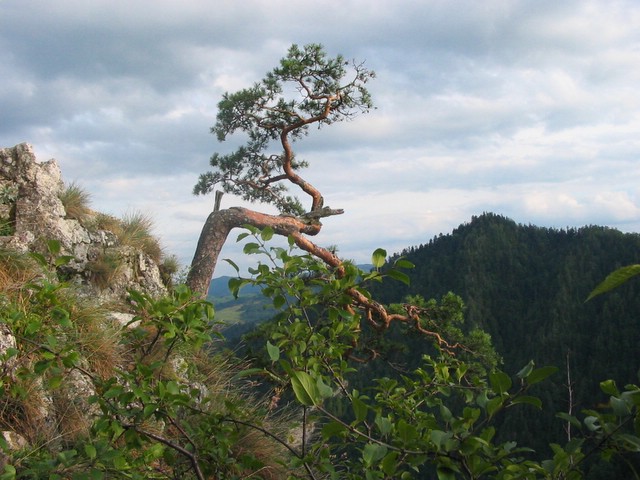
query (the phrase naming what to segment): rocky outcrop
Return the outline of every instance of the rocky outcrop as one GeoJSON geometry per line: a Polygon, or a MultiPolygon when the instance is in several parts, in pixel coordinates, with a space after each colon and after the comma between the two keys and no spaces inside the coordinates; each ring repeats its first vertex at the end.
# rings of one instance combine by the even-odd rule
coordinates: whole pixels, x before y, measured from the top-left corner
{"type": "MultiPolygon", "coordinates": [[[[141,249],[122,243],[116,233],[98,227],[98,222],[93,221],[99,214],[92,212],[82,223],[68,214],[60,197],[65,188],[60,169],[55,160],[38,163],[29,144],[21,144],[11,148],[0,149],[0,249],[22,253],[38,253],[51,262],[49,266],[58,270],[58,275],[76,286],[98,304],[117,304],[113,300],[122,300],[129,288],[155,296],[167,294],[157,263],[141,249]],[[50,240],[56,241],[60,251],[52,252],[50,240]],[[68,262],[55,262],[63,256],[68,256],[68,262]]],[[[57,412],[63,404],[66,419],[70,417],[69,410],[77,412],[67,430],[86,431],[97,407],[89,405],[87,399],[95,393],[91,380],[74,368],[65,378],[64,388],[56,390],[55,395],[44,386],[36,382],[31,386],[29,421],[40,433],[47,431],[55,433],[60,429],[57,412]]],[[[18,366],[16,338],[8,325],[0,320],[0,378],[15,379],[15,371],[18,366]]],[[[26,447],[27,441],[22,434],[2,427],[0,433],[9,451],[26,447]]],[[[111,312],[112,320],[127,325],[134,316],[128,313],[111,312]]],[[[0,471],[5,460],[0,448],[0,471]]],[[[52,434],[52,439],[61,436],[52,434]]]]}
{"type": "Polygon", "coordinates": [[[12,148],[0,148],[0,246],[22,252],[32,251],[47,255],[47,241],[57,239],[61,248],[60,255],[68,255],[73,259],[63,267],[66,277],[103,297],[119,297],[131,288],[141,290],[154,295],[166,293],[157,264],[144,252],[120,243],[117,235],[110,231],[70,218],[59,196],[65,187],[59,166],[55,160],[38,163],[30,145],[22,143],[12,148]]]}

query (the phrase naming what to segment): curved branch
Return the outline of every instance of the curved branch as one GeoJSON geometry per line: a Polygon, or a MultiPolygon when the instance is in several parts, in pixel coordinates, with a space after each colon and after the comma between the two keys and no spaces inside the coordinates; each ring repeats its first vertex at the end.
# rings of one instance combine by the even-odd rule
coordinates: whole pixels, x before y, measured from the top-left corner
{"type": "Polygon", "coordinates": [[[262,229],[268,227],[272,228],[276,234],[286,236],[297,234],[316,235],[321,230],[321,224],[317,222],[305,222],[297,217],[289,216],[270,215],[239,207],[231,208],[212,212],[206,220],[199,238],[186,283],[189,288],[202,297],[206,297],[213,274],[218,260],[219,254],[231,230],[249,224],[262,229]]]}
{"type": "Polygon", "coordinates": [[[196,454],[162,436],[150,431],[141,428],[135,425],[129,425],[123,424],[123,428],[129,428],[134,430],[141,434],[159,442],[187,457],[192,466],[195,475],[198,480],[205,480],[205,477],[199,465],[196,454]]]}
{"type": "MultiPolygon", "coordinates": [[[[456,349],[469,351],[465,346],[459,343],[451,344],[437,331],[428,329],[422,326],[420,314],[425,314],[426,310],[410,305],[405,306],[406,314],[391,313],[381,304],[363,294],[356,287],[351,287],[344,292],[353,300],[354,307],[361,309],[367,322],[376,330],[387,330],[393,321],[408,323],[413,323],[415,328],[422,334],[434,338],[438,345],[453,356],[456,349]]],[[[317,245],[299,233],[293,233],[292,236],[297,246],[334,268],[337,277],[343,277],[345,273],[344,262],[332,252],[317,245]]]]}
{"type": "MultiPolygon", "coordinates": [[[[212,212],[205,222],[186,282],[189,287],[203,298],[208,294],[209,286],[218,260],[219,254],[231,230],[248,224],[261,229],[268,227],[272,228],[275,234],[292,238],[297,246],[308,253],[321,260],[334,269],[335,274],[339,279],[345,275],[345,268],[342,260],[331,251],[315,244],[306,236],[314,236],[320,232],[322,225],[318,219],[324,215],[341,214],[342,210],[325,208],[320,210],[317,217],[307,218],[278,215],[270,215],[239,207],[231,208],[212,212]]],[[[355,287],[351,287],[344,292],[353,299],[353,308],[361,310],[366,321],[376,330],[386,330],[392,322],[401,322],[412,324],[422,334],[434,338],[438,345],[451,354],[460,349],[467,350],[465,346],[458,343],[450,344],[438,331],[423,327],[421,317],[426,311],[412,306],[407,306],[406,313],[390,313],[383,305],[368,297],[355,287]]]]}
{"type": "Polygon", "coordinates": [[[311,211],[316,211],[323,207],[323,198],[320,192],[312,185],[297,174],[294,170],[292,164],[294,156],[289,139],[289,134],[294,131],[311,124],[320,122],[328,118],[332,109],[332,101],[339,97],[339,95],[330,95],[326,97],[323,112],[313,117],[305,118],[291,125],[286,126],[282,131],[280,135],[280,140],[284,151],[284,155],[282,167],[288,179],[293,183],[297,185],[312,198],[312,202],[311,211]]]}

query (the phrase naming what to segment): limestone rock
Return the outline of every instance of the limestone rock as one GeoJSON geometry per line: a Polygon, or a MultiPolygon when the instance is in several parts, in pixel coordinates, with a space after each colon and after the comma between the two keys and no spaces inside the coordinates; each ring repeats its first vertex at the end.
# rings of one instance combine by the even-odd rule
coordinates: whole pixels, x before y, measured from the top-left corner
{"type": "MultiPolygon", "coordinates": [[[[0,323],[0,357],[4,356],[10,348],[16,348],[16,340],[9,327],[4,323],[0,323]]],[[[15,365],[15,358],[10,359],[2,362],[0,368],[0,375],[6,375],[12,378],[15,365]]]]}
{"type": "Polygon", "coordinates": [[[111,231],[85,228],[78,220],[68,217],[59,196],[65,187],[60,168],[55,160],[38,163],[30,145],[22,143],[12,148],[0,148],[0,246],[22,252],[34,251],[46,255],[48,240],[57,240],[61,246],[61,254],[73,257],[62,269],[66,277],[92,290],[101,297],[121,297],[130,288],[141,290],[153,295],[161,295],[166,293],[157,264],[141,251],[119,244],[117,236],[111,231]],[[103,270],[110,265],[98,264],[108,256],[112,262],[112,271],[103,270]],[[100,282],[91,282],[101,275],[100,282]]]}

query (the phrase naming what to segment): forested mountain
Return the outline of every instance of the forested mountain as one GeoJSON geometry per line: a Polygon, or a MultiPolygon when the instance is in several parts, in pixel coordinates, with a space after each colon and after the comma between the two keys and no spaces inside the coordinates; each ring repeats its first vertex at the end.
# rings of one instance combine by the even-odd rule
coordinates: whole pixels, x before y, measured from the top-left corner
{"type": "MultiPolygon", "coordinates": [[[[585,303],[590,292],[608,273],[621,266],[640,262],[640,235],[622,233],[613,229],[594,226],[558,230],[518,224],[507,218],[493,214],[483,214],[462,225],[449,234],[436,237],[426,244],[406,249],[395,257],[403,256],[415,264],[415,268],[407,272],[412,280],[410,286],[390,281],[372,289],[384,303],[400,302],[406,295],[421,295],[427,298],[437,298],[451,291],[461,296],[466,304],[466,320],[470,326],[478,326],[491,334],[495,347],[504,359],[504,369],[513,375],[532,358],[539,365],[556,365],[561,371],[542,386],[545,411],[551,415],[531,421],[510,415],[508,431],[517,432],[522,440],[539,439],[544,444],[567,439],[559,420],[552,418],[554,412],[568,410],[569,391],[567,374],[571,378],[574,413],[607,400],[597,387],[601,380],[612,378],[621,386],[638,382],[640,325],[640,283],[632,281],[609,293],[585,303]]],[[[421,348],[412,340],[411,351],[421,348]]]]}

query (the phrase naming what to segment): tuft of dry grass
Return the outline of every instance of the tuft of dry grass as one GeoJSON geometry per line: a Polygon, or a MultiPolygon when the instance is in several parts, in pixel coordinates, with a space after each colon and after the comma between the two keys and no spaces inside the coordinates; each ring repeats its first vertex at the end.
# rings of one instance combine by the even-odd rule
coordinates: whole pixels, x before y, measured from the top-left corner
{"type": "Polygon", "coordinates": [[[65,209],[67,218],[75,219],[84,225],[94,214],[90,207],[91,195],[76,183],[72,182],[62,191],[58,195],[65,209]]]}
{"type": "Polygon", "coordinates": [[[8,249],[0,248],[0,293],[22,304],[21,299],[25,301],[29,294],[24,291],[24,286],[42,275],[42,271],[38,264],[28,255],[13,251],[8,249]]]}
{"type": "MultiPolygon", "coordinates": [[[[244,478],[262,478],[268,480],[286,478],[288,471],[284,466],[288,453],[281,443],[264,434],[262,430],[268,431],[285,441],[292,424],[291,419],[282,414],[276,418],[264,413],[268,411],[265,400],[256,399],[248,384],[244,384],[236,379],[237,373],[248,368],[249,364],[238,359],[227,353],[203,351],[194,352],[186,361],[197,370],[196,379],[203,384],[212,400],[209,404],[217,409],[225,409],[224,405],[230,404],[251,406],[244,411],[242,422],[235,425],[242,431],[241,439],[235,447],[235,453],[239,458],[246,454],[252,456],[262,464],[258,472],[242,472],[244,478]],[[253,425],[261,428],[255,428],[248,425],[253,425]]],[[[234,412],[232,416],[236,416],[239,412],[234,412]]]]}
{"type": "Polygon", "coordinates": [[[113,233],[117,236],[121,235],[122,229],[122,221],[114,216],[102,213],[97,213],[94,218],[92,228],[96,230],[102,230],[109,231],[113,233]]]}
{"type": "Polygon", "coordinates": [[[174,277],[180,269],[180,264],[177,257],[174,254],[169,256],[165,256],[162,260],[162,262],[159,266],[160,274],[163,282],[166,287],[171,288],[174,283],[174,277]]]}
{"type": "Polygon", "coordinates": [[[21,436],[31,445],[46,444],[51,442],[55,437],[55,431],[47,422],[44,414],[47,410],[48,403],[41,382],[36,379],[29,380],[21,379],[17,387],[24,391],[22,395],[15,396],[3,395],[0,399],[0,429],[14,432],[21,436]]]}
{"type": "Polygon", "coordinates": [[[121,222],[122,231],[120,233],[116,232],[120,241],[124,245],[132,246],[139,249],[145,253],[153,260],[157,263],[161,261],[163,254],[159,241],[152,233],[153,227],[153,220],[147,215],[139,212],[136,212],[125,215],[121,222]]]}
{"type": "MultiPolygon", "coordinates": [[[[93,230],[103,230],[111,232],[116,235],[121,245],[133,247],[140,250],[149,256],[156,264],[160,264],[164,257],[162,248],[158,239],[153,233],[154,226],[153,221],[149,215],[139,212],[134,212],[125,215],[122,219],[103,213],[93,213],[90,219],[86,226],[93,230]]],[[[172,260],[169,258],[167,266],[170,267],[172,260]]]]}
{"type": "MultiPolygon", "coordinates": [[[[87,399],[78,395],[78,391],[68,384],[63,384],[62,387],[51,392],[52,404],[55,420],[56,439],[67,445],[71,445],[89,436],[91,425],[93,420],[89,414],[89,405],[87,399]]],[[[73,370],[71,373],[78,372],[73,370]]]]}
{"type": "Polygon", "coordinates": [[[107,251],[102,253],[94,260],[87,263],[86,270],[89,274],[89,278],[92,283],[100,289],[104,289],[111,285],[121,271],[123,266],[123,261],[121,256],[116,252],[107,251]]]}
{"type": "Polygon", "coordinates": [[[122,360],[121,331],[120,327],[112,323],[107,306],[95,304],[86,299],[75,297],[75,302],[71,298],[68,303],[71,318],[75,330],[73,342],[81,353],[91,371],[99,377],[105,379],[113,375],[122,360]]]}

